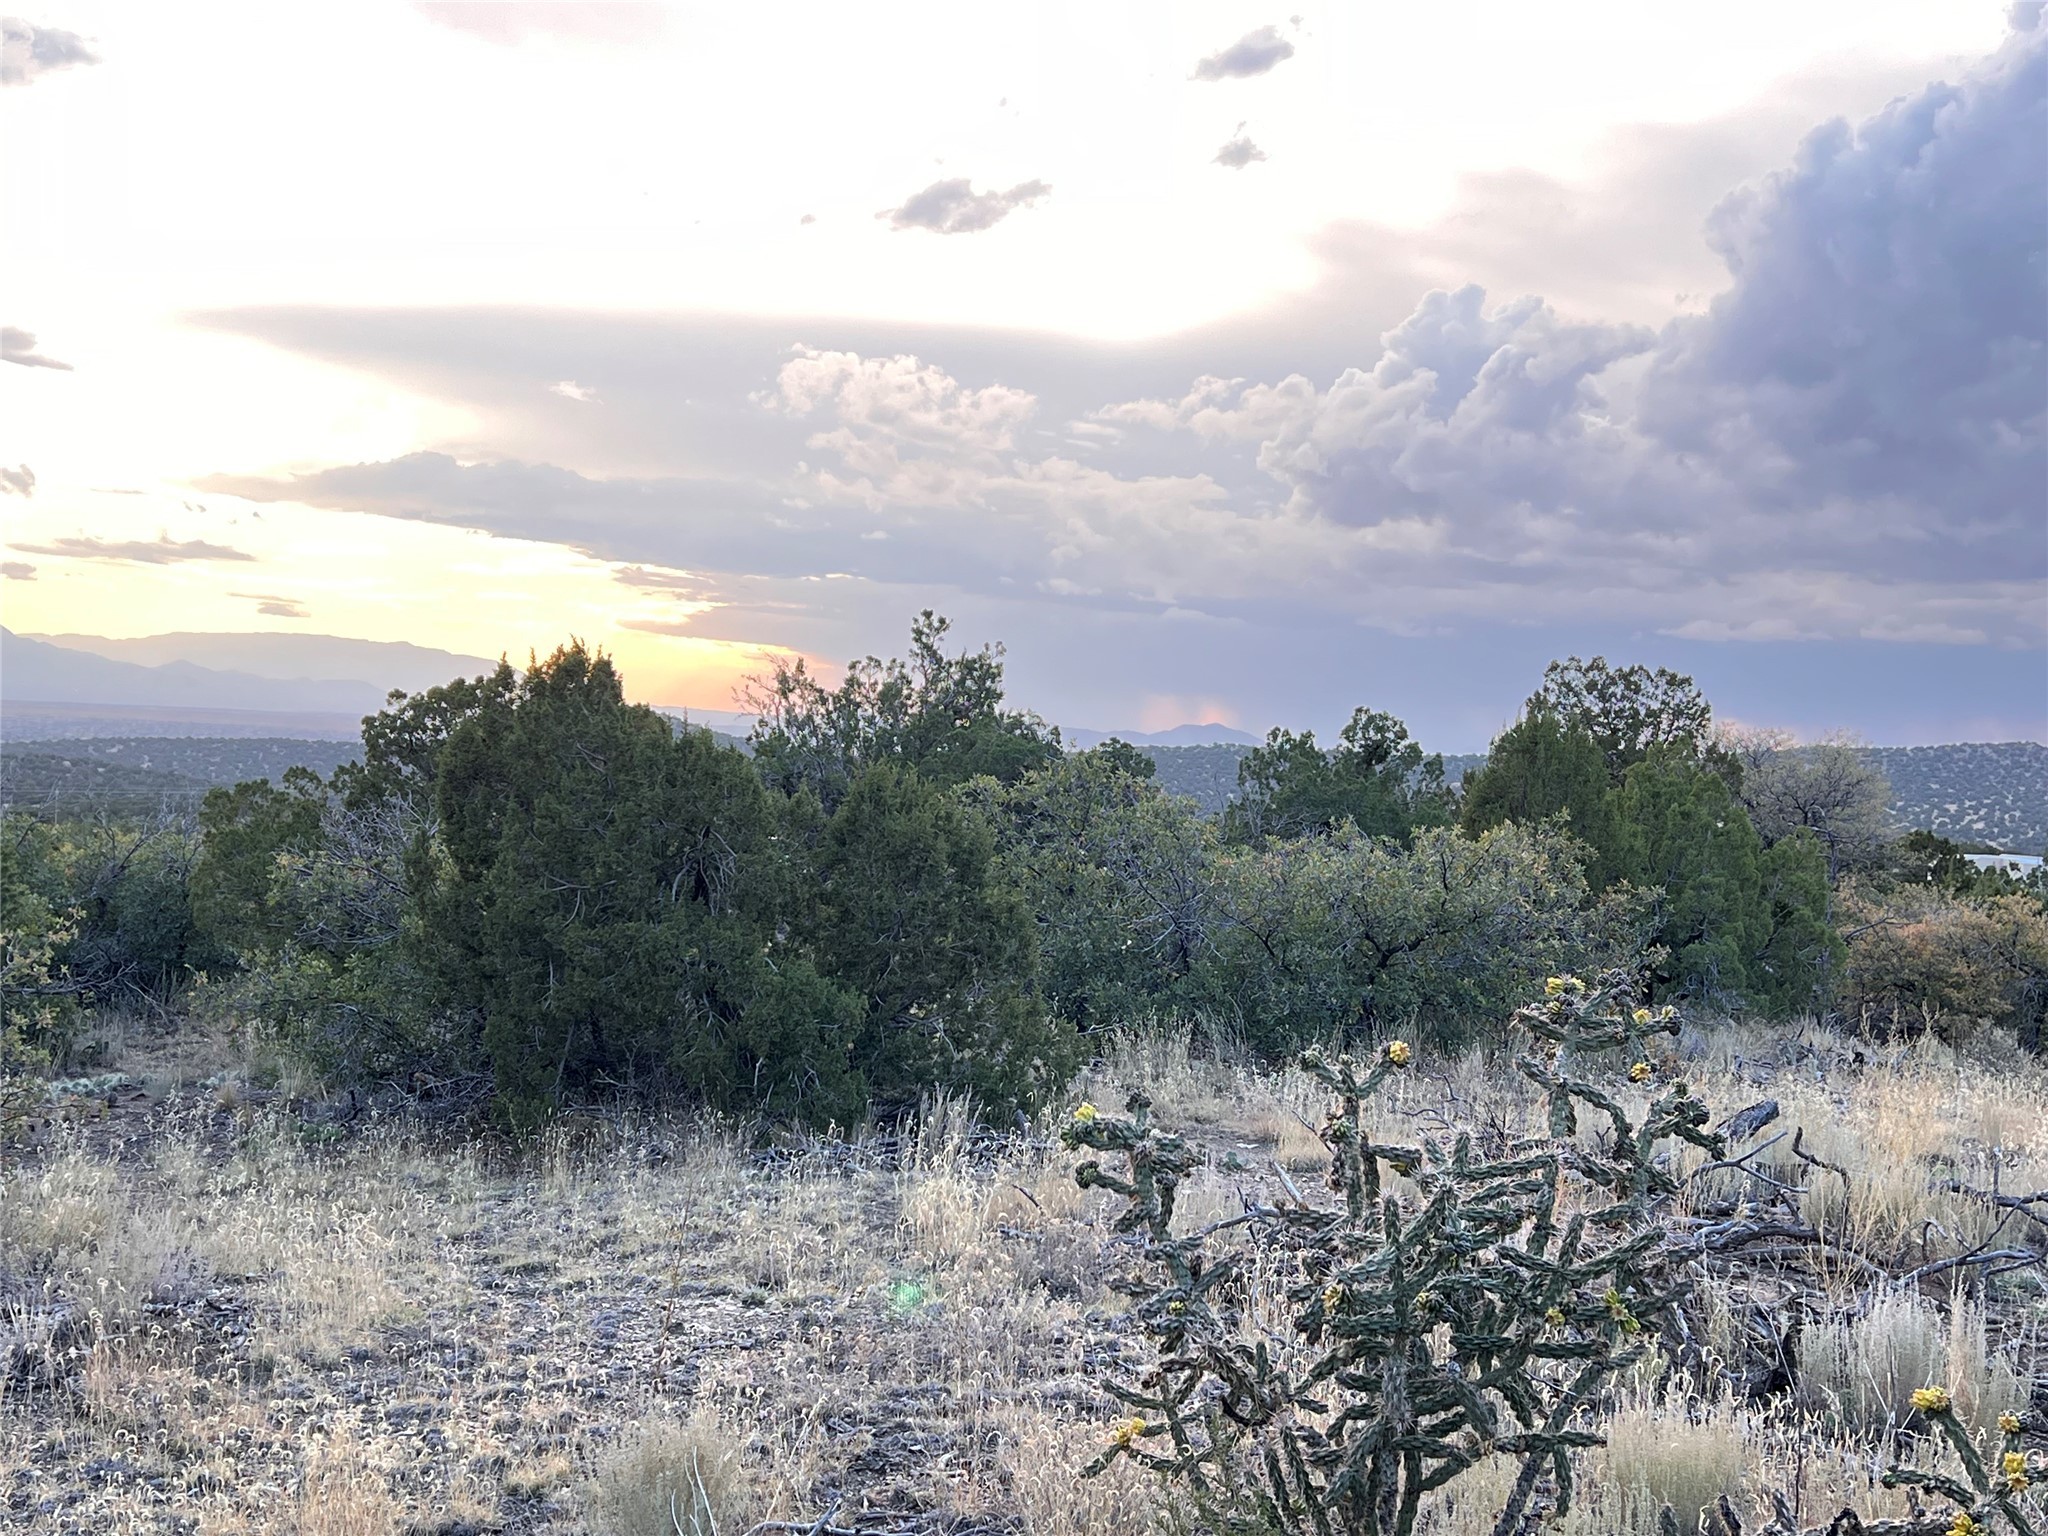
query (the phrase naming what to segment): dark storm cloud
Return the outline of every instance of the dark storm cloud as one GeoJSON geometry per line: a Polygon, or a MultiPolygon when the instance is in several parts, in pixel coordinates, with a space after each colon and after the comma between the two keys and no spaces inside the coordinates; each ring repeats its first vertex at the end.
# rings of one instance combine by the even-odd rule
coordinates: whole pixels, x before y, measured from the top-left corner
{"type": "Polygon", "coordinates": [[[2027,585],[2048,577],[2042,486],[2048,485],[2048,353],[2048,34],[2024,31],[1958,85],[1929,87],[1854,129],[1836,122],[1811,134],[1791,168],[1725,200],[1709,228],[1732,282],[1703,314],[1649,329],[1567,321],[1537,298],[1490,306],[1476,287],[1431,295],[1390,333],[1374,367],[1346,369],[1326,388],[1299,374],[1269,384],[1205,377],[1177,400],[1136,400],[1098,413],[1105,422],[1248,444],[1299,514],[1330,524],[1383,529],[1456,581],[1492,565],[1502,580],[1545,568],[1648,592],[1690,583],[1703,610],[1669,621],[1718,638],[1787,638],[1830,633],[2040,644],[2040,610],[2027,585]],[[1737,583],[1795,608],[1740,613],[1716,585],[1737,583]],[[1932,582],[1957,588],[1941,600],[1924,589],[1932,582]]]}
{"type": "Polygon", "coordinates": [[[26,498],[33,497],[37,478],[31,468],[25,464],[12,467],[0,465],[0,495],[16,495],[26,498]]]}
{"type": "Polygon", "coordinates": [[[1644,425],[1673,452],[1715,455],[1745,486],[1790,512],[1835,499],[1904,510],[1924,533],[1957,532],[2014,550],[1997,531],[2041,533],[2048,456],[2048,34],[2035,13],[2033,24],[1960,84],[1931,86],[1856,127],[1837,120],[1809,136],[1792,167],[1730,197],[1715,210],[1707,233],[1735,280],[1701,320],[1672,328],[1643,393],[1644,425]]]}
{"type": "Polygon", "coordinates": [[[1277,26],[1267,25],[1247,34],[1229,47],[1197,61],[1192,78],[1207,81],[1253,77],[1265,74],[1295,54],[1294,45],[1282,36],[1277,26]]]}
{"type": "Polygon", "coordinates": [[[37,340],[35,334],[17,327],[0,327],[0,360],[27,367],[72,371],[72,364],[38,353],[36,349],[37,340]]]}
{"type": "Polygon", "coordinates": [[[1035,179],[1003,191],[973,192],[968,177],[936,181],[895,208],[879,211],[875,217],[888,219],[893,229],[921,228],[942,234],[972,233],[989,229],[1019,207],[1026,207],[1050,194],[1050,185],[1035,179]]]}
{"type": "Polygon", "coordinates": [[[79,35],[56,28],[40,27],[16,17],[0,17],[0,86],[27,86],[43,75],[74,66],[94,64],[100,62],[79,35]]]}
{"type": "Polygon", "coordinates": [[[110,562],[149,564],[170,564],[192,561],[253,561],[255,557],[242,551],[200,540],[178,541],[162,536],[155,540],[105,540],[84,536],[59,537],[45,544],[20,544],[15,547],[25,552],[57,557],[110,562]]]}

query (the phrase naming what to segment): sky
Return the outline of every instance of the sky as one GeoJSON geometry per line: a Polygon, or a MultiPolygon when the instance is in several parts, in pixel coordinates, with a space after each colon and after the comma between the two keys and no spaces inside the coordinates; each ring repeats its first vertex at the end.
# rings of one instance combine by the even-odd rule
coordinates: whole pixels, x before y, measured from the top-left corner
{"type": "Polygon", "coordinates": [[[1692,673],[1728,718],[1890,743],[2048,737],[2048,29],[2038,4],[1800,0],[1685,7],[1582,3],[987,5],[256,4],[52,5],[6,19],[0,242],[0,620],[28,633],[299,630],[522,658],[576,635],[614,652],[637,698],[714,709],[775,659],[899,652],[920,608],[948,613],[961,640],[1007,642],[1013,699],[1067,725],[1156,730],[1188,720],[1332,730],[1359,704],[1390,710],[1441,751],[1483,749],[1556,655],[1601,653],[1692,673]]]}

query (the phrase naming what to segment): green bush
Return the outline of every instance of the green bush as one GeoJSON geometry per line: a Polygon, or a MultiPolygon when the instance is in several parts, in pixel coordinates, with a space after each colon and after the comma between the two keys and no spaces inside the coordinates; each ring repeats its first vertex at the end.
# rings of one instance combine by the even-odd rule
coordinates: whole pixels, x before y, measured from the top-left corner
{"type": "Polygon", "coordinates": [[[1271,731],[1265,743],[1245,755],[1238,767],[1238,795],[1222,817],[1225,834],[1233,841],[1252,843],[1333,831],[1347,824],[1368,835],[1404,839],[1419,826],[1442,826],[1453,819],[1454,800],[1444,783],[1441,756],[1425,756],[1402,722],[1385,713],[1359,707],[1344,728],[1336,747],[1319,748],[1311,732],[1271,731]]]}
{"type": "Polygon", "coordinates": [[[1624,890],[1593,902],[1585,885],[1578,846],[1554,828],[1505,825],[1473,839],[1446,827],[1417,833],[1411,847],[1343,827],[1330,835],[1234,851],[1218,862],[1212,941],[1191,979],[1190,995],[1200,1012],[1231,1021],[1249,1044],[1278,1056],[1314,1041],[1363,1039],[1393,1029],[1447,1041],[1490,1028],[1534,982],[1559,969],[1593,968],[1638,957],[1642,946],[1640,899],[1624,890]]]}
{"type": "Polygon", "coordinates": [[[1215,931],[1219,837],[1190,801],[1167,796],[1151,780],[1149,759],[1099,749],[1072,755],[1007,787],[986,778],[969,787],[969,800],[996,831],[1000,878],[1017,891],[1035,920],[1041,989],[1049,1007],[1085,1031],[1152,1017],[1183,1014],[1196,1006],[1191,977],[1210,954],[1215,931]]]}
{"type": "Polygon", "coordinates": [[[612,663],[574,646],[532,666],[512,691],[487,701],[456,725],[433,761],[437,868],[422,888],[418,944],[450,1007],[481,1021],[481,1050],[494,1075],[498,1113],[512,1125],[531,1129],[557,1106],[613,1090],[678,1091],[706,1102],[826,1119],[857,1112],[863,1095],[847,1048],[857,1008],[850,994],[819,975],[778,923],[775,895],[786,887],[778,811],[744,757],[697,730],[678,734],[653,710],[626,704],[612,663]]]}
{"type": "Polygon", "coordinates": [[[861,1023],[853,1051],[857,1066],[879,1105],[906,1110],[934,1085],[969,1092],[994,1108],[1034,1106],[1062,1085],[1078,1063],[1071,1028],[1048,1013],[1036,989],[1036,947],[1030,910],[997,870],[993,837],[987,825],[950,794],[912,771],[882,764],[859,775],[826,829],[818,856],[812,907],[806,919],[821,969],[860,999],[861,1023]]]}

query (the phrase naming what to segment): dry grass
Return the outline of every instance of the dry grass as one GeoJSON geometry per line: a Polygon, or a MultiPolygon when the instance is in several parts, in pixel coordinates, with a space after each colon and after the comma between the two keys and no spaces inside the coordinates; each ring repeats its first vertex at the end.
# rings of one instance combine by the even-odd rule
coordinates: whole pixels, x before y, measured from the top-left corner
{"type": "Polygon", "coordinates": [[[750,1523],[755,1503],[742,1462],[742,1440],[738,1433],[709,1408],[701,1408],[686,1420],[657,1415],[633,1426],[596,1456],[594,1472],[585,1499],[592,1526],[599,1536],[724,1536],[750,1523]]]}
{"type": "MultiPolygon", "coordinates": [[[[729,1125],[592,1122],[560,1128],[530,1155],[434,1141],[404,1124],[355,1124],[340,1139],[249,1083],[260,1062],[222,1070],[182,1043],[169,1066],[133,1065],[165,1097],[144,1116],[59,1130],[0,1170],[0,1332],[47,1345],[38,1367],[0,1387],[0,1524],[13,1531],[169,1530],[172,1510],[204,1532],[392,1533],[412,1529],[729,1533],[759,1519],[814,1522],[829,1508],[893,1529],[1008,1528],[1039,1536],[1188,1529],[1157,1487],[1122,1464],[1100,1480],[1076,1477],[1118,1415],[1099,1378],[1144,1363],[1115,1288],[1114,1199],[1080,1190],[1050,1131],[1078,1097],[1113,1106],[1135,1087],[1210,1154],[1183,1189],[1177,1225],[1190,1231],[1278,1193],[1277,1164],[1314,1196],[1323,1101],[1308,1079],[1205,1056],[1182,1030],[1126,1036],[1030,1136],[989,1142],[963,1103],[934,1103],[903,1141],[787,1142],[766,1158],[729,1125]]],[[[1754,1404],[1678,1380],[1644,1373],[1614,1405],[1569,1532],[1648,1532],[1668,1500],[1686,1528],[1723,1491],[1747,1510],[1774,1489],[1816,1512],[1851,1501],[1872,1514],[1904,1508],[1873,1483],[1913,1387],[1940,1380],[1979,1426],[2027,1396],[2048,1314],[2037,1272],[2011,1275],[1990,1308],[1969,1269],[1917,1288],[1883,1292],[1846,1266],[1810,1295],[1793,1390],[1754,1404]]],[[[1805,1189],[1805,1216],[1906,1265],[2040,1234],[1954,1186],[2048,1188],[2048,1073],[1968,1045],[1885,1048],[1810,1031],[1775,1035],[1730,1028],[1689,1040],[1682,1068],[1718,1106],[1774,1097],[1833,1174],[1771,1148],[1757,1166],[1805,1189]]],[[[1498,1138],[1528,1131],[1535,1108],[1504,1062],[1422,1060],[1378,1109],[1374,1135],[1405,1142],[1452,1122],[1498,1138]]],[[[1697,1311],[1710,1359],[1734,1362],[1791,1292],[1763,1274],[1709,1277],[1697,1311]]],[[[1430,1505],[1424,1528],[1451,1536],[1487,1530],[1513,1468],[1489,1462],[1430,1505]]],[[[1291,1347],[1288,1272],[1252,1267],[1243,1325],[1278,1348],[1291,1347]]],[[[1743,1174],[1701,1180],[1695,1206],[1744,1195],[1743,1174]]]]}

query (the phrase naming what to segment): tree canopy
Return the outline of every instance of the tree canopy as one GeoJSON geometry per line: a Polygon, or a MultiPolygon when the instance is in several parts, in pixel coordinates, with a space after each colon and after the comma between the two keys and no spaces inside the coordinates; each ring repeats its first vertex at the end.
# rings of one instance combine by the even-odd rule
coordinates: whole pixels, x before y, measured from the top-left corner
{"type": "Polygon", "coordinates": [[[1368,835],[1405,839],[1419,826],[1445,824],[1451,819],[1452,799],[1444,786],[1441,756],[1425,756],[1402,722],[1388,714],[1361,707],[1354,712],[1333,749],[1319,747],[1312,732],[1272,731],[1263,745],[1246,754],[1238,769],[1239,795],[1225,814],[1226,831],[1234,840],[1251,842],[1329,832],[1346,823],[1368,835]]]}
{"type": "Polygon", "coordinates": [[[1059,733],[1033,714],[1004,709],[1002,648],[993,644],[949,655],[943,647],[951,622],[927,609],[912,624],[910,659],[881,660],[872,656],[850,662],[839,688],[829,689],[810,673],[803,659],[776,663],[770,676],[752,681],[743,697],[758,719],[748,741],[763,779],[785,794],[814,793],[828,810],[836,806],[865,768],[887,763],[912,768],[930,782],[952,786],[984,774],[1008,783],[1060,756],[1059,733]]]}

